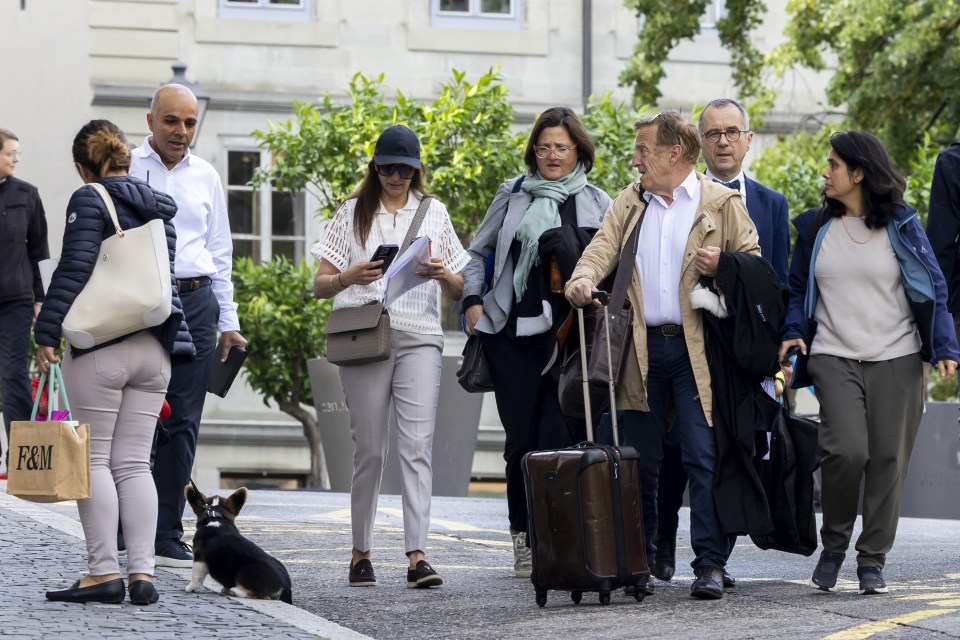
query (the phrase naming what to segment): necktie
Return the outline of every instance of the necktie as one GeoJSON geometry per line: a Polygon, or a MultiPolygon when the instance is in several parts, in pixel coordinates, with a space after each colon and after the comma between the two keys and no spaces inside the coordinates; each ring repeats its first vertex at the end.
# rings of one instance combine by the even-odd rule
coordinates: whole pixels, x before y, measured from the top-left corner
{"type": "Polygon", "coordinates": [[[740,181],[737,179],[729,182],[725,182],[714,178],[713,181],[721,184],[728,188],[732,189],[739,192],[740,190],[740,181]]]}

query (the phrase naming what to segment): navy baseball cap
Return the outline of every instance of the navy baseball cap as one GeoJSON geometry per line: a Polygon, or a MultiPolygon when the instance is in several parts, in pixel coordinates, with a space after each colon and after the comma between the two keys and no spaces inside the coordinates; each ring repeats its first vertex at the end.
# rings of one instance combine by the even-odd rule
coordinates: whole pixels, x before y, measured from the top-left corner
{"type": "Polygon", "coordinates": [[[393,125],[381,133],[376,144],[373,159],[377,165],[402,164],[417,168],[421,168],[421,149],[419,141],[413,131],[402,125],[393,125]]]}

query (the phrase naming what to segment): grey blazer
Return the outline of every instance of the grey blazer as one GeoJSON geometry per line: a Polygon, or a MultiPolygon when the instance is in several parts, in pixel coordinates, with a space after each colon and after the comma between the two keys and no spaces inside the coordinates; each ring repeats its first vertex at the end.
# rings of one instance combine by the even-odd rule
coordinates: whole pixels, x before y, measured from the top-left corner
{"type": "MultiPolygon", "coordinates": [[[[471,260],[462,272],[464,284],[461,302],[468,296],[481,294],[484,282],[486,256],[495,251],[496,255],[491,289],[483,297],[484,315],[476,326],[478,331],[486,333],[498,333],[505,325],[515,300],[513,284],[514,263],[510,258],[510,248],[518,226],[532,200],[532,196],[522,189],[516,193],[512,193],[517,177],[501,184],[468,250],[471,260]]],[[[599,228],[602,218],[613,202],[606,192],[588,183],[575,197],[578,227],[599,228]]]]}

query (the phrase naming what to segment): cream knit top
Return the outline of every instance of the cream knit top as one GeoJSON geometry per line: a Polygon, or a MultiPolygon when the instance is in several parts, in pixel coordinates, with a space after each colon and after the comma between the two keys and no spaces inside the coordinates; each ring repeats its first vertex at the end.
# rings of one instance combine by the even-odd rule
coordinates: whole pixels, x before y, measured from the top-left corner
{"type": "MultiPolygon", "coordinates": [[[[381,203],[367,240],[366,247],[361,247],[355,238],[353,221],[356,199],[350,199],[341,206],[326,228],[322,239],[310,251],[318,263],[324,258],[342,272],[353,264],[368,261],[380,244],[402,244],[420,202],[420,197],[411,190],[405,205],[394,214],[388,213],[381,203]]],[[[439,283],[428,280],[394,301],[389,308],[391,328],[421,334],[442,335],[439,317],[439,283]]],[[[445,205],[435,198],[430,203],[416,237],[427,235],[431,240],[432,255],[440,258],[448,270],[458,274],[468,263],[470,258],[457,237],[445,205]]],[[[354,285],[337,294],[334,300],[334,309],[353,307],[384,299],[387,278],[383,277],[367,286],[354,285]]]]}

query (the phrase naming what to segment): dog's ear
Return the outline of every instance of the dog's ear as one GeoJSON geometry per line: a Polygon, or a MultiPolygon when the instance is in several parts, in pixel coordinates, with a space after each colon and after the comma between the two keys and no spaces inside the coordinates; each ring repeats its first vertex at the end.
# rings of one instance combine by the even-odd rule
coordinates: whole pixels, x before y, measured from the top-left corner
{"type": "Polygon", "coordinates": [[[194,487],[192,483],[185,486],[185,496],[187,501],[194,513],[199,515],[203,510],[206,505],[206,497],[196,489],[194,487]]]}
{"type": "Polygon", "coordinates": [[[239,514],[240,510],[244,505],[248,497],[248,492],[246,487],[241,487],[228,497],[224,506],[226,509],[235,515],[239,514]]]}

